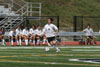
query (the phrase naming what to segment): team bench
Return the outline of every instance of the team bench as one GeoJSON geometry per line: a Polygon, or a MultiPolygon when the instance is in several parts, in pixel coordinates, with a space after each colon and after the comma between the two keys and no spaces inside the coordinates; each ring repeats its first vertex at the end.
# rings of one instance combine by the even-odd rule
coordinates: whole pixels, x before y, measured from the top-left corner
{"type": "MultiPolygon", "coordinates": [[[[85,45],[86,43],[86,34],[83,32],[59,32],[58,35],[59,37],[64,38],[62,37],[71,38],[72,40],[69,39],[69,42],[67,39],[67,41],[63,39],[63,41],[61,41],[61,44],[70,45],[85,45]]],[[[99,32],[94,32],[95,37],[97,45],[100,45],[100,36],[99,32]]]]}
{"type": "MultiPolygon", "coordinates": [[[[59,32],[58,35],[59,36],[58,39],[60,38],[61,40],[59,44],[60,45],[85,45],[86,40],[85,42],[85,40],[86,36],[84,32],[59,32]],[[64,39],[65,39],[65,40],[64,41],[64,39]],[[67,40],[66,41],[66,39],[67,39],[67,40]]],[[[97,45],[100,45],[99,37],[100,35],[98,32],[96,32],[94,33],[97,41],[96,40],[97,45]]],[[[6,41],[9,45],[9,34],[8,36],[9,32],[6,32],[5,34],[7,41],[6,41]]],[[[42,42],[41,45],[43,45],[42,42]]],[[[16,44],[16,43],[15,42],[15,44],[16,44]]],[[[24,44],[24,43],[23,42],[23,44],[24,44]]],[[[31,43],[31,45],[32,45],[32,44],[31,43]]]]}

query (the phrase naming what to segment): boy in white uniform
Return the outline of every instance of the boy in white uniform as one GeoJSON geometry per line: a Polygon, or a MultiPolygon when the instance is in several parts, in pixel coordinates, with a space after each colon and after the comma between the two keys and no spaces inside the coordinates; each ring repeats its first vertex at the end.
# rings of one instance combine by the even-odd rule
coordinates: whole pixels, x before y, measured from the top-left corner
{"type": "Polygon", "coordinates": [[[23,30],[23,37],[25,41],[25,44],[28,45],[28,40],[29,32],[26,26],[23,30]]]}
{"type": "Polygon", "coordinates": [[[35,25],[33,25],[32,28],[31,27],[29,33],[30,31],[30,43],[33,39],[33,43],[35,46],[35,36],[36,36],[35,32],[36,34],[35,29],[35,25]]]}
{"type": "Polygon", "coordinates": [[[48,24],[45,25],[43,31],[47,38],[49,43],[52,45],[53,45],[53,46],[56,50],[56,52],[59,52],[61,50],[57,47],[56,46],[56,41],[55,37],[56,37],[58,33],[58,30],[57,25],[56,27],[53,23],[52,25],[53,19],[52,18],[48,18],[48,24]]]}
{"type": "Polygon", "coordinates": [[[94,40],[93,41],[94,46],[96,44],[94,34],[92,27],[91,29],[89,24],[88,24],[86,29],[85,29],[82,31],[86,33],[87,43],[87,44],[90,43],[91,45],[91,43],[90,39],[94,40]]]}
{"type": "Polygon", "coordinates": [[[22,31],[20,28],[20,26],[18,26],[17,30],[16,28],[16,33],[17,37],[16,35],[17,45],[21,45],[21,43],[22,31]],[[18,41],[18,39],[19,39],[19,40],[18,41]]]}
{"type": "Polygon", "coordinates": [[[11,41],[11,46],[13,46],[13,39],[15,38],[16,40],[16,30],[14,29],[10,31],[9,34],[11,41]]]}

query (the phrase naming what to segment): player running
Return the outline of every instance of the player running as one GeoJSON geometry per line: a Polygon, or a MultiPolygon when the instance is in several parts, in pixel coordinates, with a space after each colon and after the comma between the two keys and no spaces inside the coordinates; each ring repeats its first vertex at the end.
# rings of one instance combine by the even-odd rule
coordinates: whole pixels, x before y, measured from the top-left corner
{"type": "MultiPolygon", "coordinates": [[[[58,30],[57,25],[56,27],[53,23],[52,25],[53,19],[52,18],[48,18],[48,24],[45,25],[43,31],[47,38],[49,43],[52,45],[53,45],[53,46],[56,50],[56,52],[59,52],[60,50],[57,46],[56,48],[57,43],[56,45],[56,37],[58,33],[58,30]]],[[[46,48],[48,52],[49,48],[48,49],[46,48]]]]}
{"type": "Polygon", "coordinates": [[[93,42],[93,45],[96,45],[95,38],[93,30],[88,23],[86,30],[85,28],[84,30],[82,31],[86,33],[87,44],[91,44],[91,38],[93,42]]]}

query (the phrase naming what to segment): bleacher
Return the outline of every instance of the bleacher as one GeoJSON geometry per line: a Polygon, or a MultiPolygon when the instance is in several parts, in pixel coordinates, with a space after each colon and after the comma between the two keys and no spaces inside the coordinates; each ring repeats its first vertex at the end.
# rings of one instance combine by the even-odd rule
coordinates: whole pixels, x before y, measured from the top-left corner
{"type": "Polygon", "coordinates": [[[20,14],[16,14],[15,11],[11,11],[10,8],[5,8],[5,5],[0,5],[0,16],[20,16],[20,14]]]}
{"type": "MultiPolygon", "coordinates": [[[[10,31],[12,29],[17,27],[18,25],[23,24],[23,22],[27,19],[22,19],[24,18],[20,16],[41,16],[41,3],[26,2],[23,0],[12,0],[14,1],[10,0],[4,0],[1,2],[0,0],[0,27],[4,27],[6,31],[10,31]]],[[[40,18],[34,18],[34,20],[40,20],[40,18]]]]}

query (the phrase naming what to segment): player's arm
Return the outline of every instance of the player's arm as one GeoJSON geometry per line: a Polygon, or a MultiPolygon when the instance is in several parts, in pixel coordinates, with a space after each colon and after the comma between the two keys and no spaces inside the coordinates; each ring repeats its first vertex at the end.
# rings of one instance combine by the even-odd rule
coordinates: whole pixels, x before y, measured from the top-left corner
{"type": "Polygon", "coordinates": [[[93,38],[95,36],[93,30],[91,31],[92,33],[93,38]]]}
{"type": "Polygon", "coordinates": [[[58,31],[58,30],[57,26],[53,25],[53,27],[55,30],[55,34],[57,37],[58,31]]]}
{"type": "Polygon", "coordinates": [[[99,29],[99,33],[100,35],[100,31],[99,29]]]}

